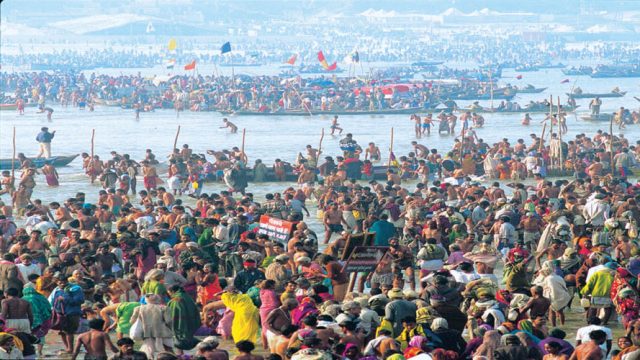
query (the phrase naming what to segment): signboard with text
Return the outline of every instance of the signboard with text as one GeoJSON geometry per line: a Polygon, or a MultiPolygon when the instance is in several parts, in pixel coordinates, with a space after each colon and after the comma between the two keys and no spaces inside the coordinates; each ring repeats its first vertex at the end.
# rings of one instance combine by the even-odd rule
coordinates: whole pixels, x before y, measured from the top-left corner
{"type": "Polygon", "coordinates": [[[289,239],[294,228],[294,223],[292,222],[267,216],[268,215],[262,215],[260,218],[258,234],[266,234],[270,238],[276,240],[280,242],[287,242],[289,239]]]}
{"type": "Polygon", "coordinates": [[[380,261],[386,256],[389,247],[379,246],[358,246],[353,251],[343,267],[345,272],[349,273],[354,272],[373,272],[380,261]]]}

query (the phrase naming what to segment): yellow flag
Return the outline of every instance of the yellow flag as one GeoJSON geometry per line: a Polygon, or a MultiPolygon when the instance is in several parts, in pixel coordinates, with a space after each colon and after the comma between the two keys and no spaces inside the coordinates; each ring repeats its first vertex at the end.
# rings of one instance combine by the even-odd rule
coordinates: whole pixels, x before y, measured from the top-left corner
{"type": "Polygon", "coordinates": [[[176,40],[172,38],[171,40],[170,38],[168,45],[168,49],[169,51],[173,51],[177,48],[177,44],[176,40]]]}

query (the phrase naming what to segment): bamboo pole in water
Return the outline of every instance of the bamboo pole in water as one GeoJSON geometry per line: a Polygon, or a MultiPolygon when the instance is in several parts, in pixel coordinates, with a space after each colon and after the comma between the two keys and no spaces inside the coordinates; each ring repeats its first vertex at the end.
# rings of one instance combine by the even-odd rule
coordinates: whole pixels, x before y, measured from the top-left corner
{"type": "Polygon", "coordinates": [[[172,153],[174,152],[177,147],[178,140],[181,128],[180,124],[177,129],[177,131],[176,135],[174,139],[173,148],[171,152],[172,153]]]}
{"type": "Polygon", "coordinates": [[[324,137],[324,128],[322,128],[321,133],[320,142],[319,140],[319,145],[316,157],[316,167],[318,167],[320,162],[320,158],[322,151],[322,144],[324,137]]]}

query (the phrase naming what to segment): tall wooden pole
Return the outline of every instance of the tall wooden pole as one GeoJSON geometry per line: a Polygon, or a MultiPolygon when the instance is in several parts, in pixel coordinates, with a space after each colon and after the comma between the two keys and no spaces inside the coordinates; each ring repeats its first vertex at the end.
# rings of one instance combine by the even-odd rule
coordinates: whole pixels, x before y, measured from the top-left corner
{"type": "Polygon", "coordinates": [[[16,129],[14,125],[13,130],[13,136],[12,140],[13,148],[12,156],[11,171],[11,183],[12,187],[14,186],[15,178],[15,173],[16,153],[16,129]]]}
{"type": "Polygon", "coordinates": [[[544,124],[543,122],[543,127],[540,139],[538,152],[542,152],[544,145],[544,139],[546,127],[547,126],[546,121],[544,124]]]}
{"type": "Polygon", "coordinates": [[[550,139],[549,144],[550,148],[549,155],[551,163],[550,166],[552,169],[554,162],[552,149],[551,151],[551,144],[553,132],[553,97],[554,96],[550,95],[549,115],[550,127],[549,133],[550,139]]]}
{"type": "Polygon", "coordinates": [[[95,180],[96,176],[94,173],[95,169],[94,168],[94,161],[95,163],[94,154],[94,145],[95,133],[95,129],[92,129],[91,144],[91,156],[88,167],[89,165],[91,172],[91,183],[93,184],[95,180]]]}
{"type": "MultiPolygon", "coordinates": [[[[560,147],[559,160],[560,170],[562,171],[564,170],[564,166],[563,162],[564,160],[562,142],[562,134],[563,130],[561,120],[560,122],[561,114],[560,96],[558,96],[557,99],[557,117],[559,124],[559,137],[560,147]]],[[[566,123],[566,118],[565,121],[566,123]]]]}
{"type": "Polygon", "coordinates": [[[464,154],[465,136],[465,128],[463,124],[463,126],[461,139],[460,154],[460,162],[462,166],[462,164],[464,154]]]}
{"type": "Polygon", "coordinates": [[[394,129],[392,126],[391,131],[390,148],[389,158],[388,165],[388,170],[391,166],[391,163],[393,151],[394,133],[394,129]]]}
{"type": "Polygon", "coordinates": [[[172,155],[173,153],[177,147],[178,140],[181,128],[180,124],[177,129],[177,131],[176,135],[174,139],[173,148],[171,151],[172,155]]]}
{"type": "Polygon", "coordinates": [[[243,128],[242,139],[241,148],[242,158],[245,163],[245,166],[249,165],[248,164],[248,158],[245,152],[245,142],[246,132],[246,128],[243,128]]]}
{"type": "MultiPolygon", "coordinates": [[[[612,177],[615,176],[615,169],[613,161],[614,157],[613,148],[613,123],[615,116],[616,115],[612,115],[610,119],[609,133],[610,137],[610,163],[611,173],[612,177]]],[[[621,121],[623,121],[622,117],[622,113],[621,116],[621,121]]]]}
{"type": "Polygon", "coordinates": [[[324,128],[322,128],[321,133],[320,142],[319,140],[319,145],[316,157],[316,167],[318,167],[319,166],[320,158],[322,151],[322,144],[324,137],[324,128]]]}
{"type": "Polygon", "coordinates": [[[550,129],[549,133],[550,137],[551,137],[553,133],[553,97],[554,96],[550,95],[550,102],[549,111],[550,129]]]}

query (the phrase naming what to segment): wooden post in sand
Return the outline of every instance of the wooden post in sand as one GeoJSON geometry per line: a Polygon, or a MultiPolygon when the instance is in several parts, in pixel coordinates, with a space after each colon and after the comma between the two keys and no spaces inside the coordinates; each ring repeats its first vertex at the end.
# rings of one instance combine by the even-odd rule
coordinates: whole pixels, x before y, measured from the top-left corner
{"type": "Polygon", "coordinates": [[[173,154],[173,153],[177,147],[178,138],[180,133],[181,127],[179,124],[177,131],[174,141],[173,145],[173,149],[171,150],[171,154],[173,154]]]}
{"type": "Polygon", "coordinates": [[[391,164],[393,152],[394,133],[394,129],[392,126],[391,130],[390,149],[388,164],[388,169],[392,168],[391,167],[391,164]]]}

